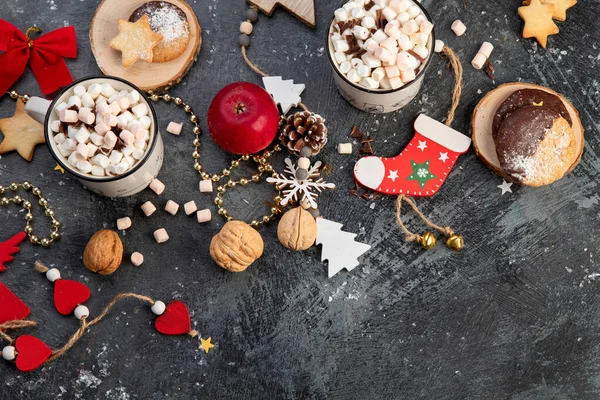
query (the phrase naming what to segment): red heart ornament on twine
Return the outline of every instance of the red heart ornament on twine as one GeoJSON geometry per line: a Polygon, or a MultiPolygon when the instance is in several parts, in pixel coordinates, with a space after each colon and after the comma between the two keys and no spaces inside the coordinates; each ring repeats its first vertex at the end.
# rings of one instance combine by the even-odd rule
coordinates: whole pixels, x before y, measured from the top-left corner
{"type": "Polygon", "coordinates": [[[168,335],[179,335],[188,334],[191,336],[197,336],[198,332],[192,329],[192,326],[188,310],[186,306],[182,301],[174,300],[167,305],[164,313],[157,318],[155,322],[155,328],[161,333],[168,335]]]}
{"type": "Polygon", "coordinates": [[[13,292],[0,282],[0,324],[10,321],[25,319],[30,313],[30,308],[17,296],[13,292]]]}
{"type": "Polygon", "coordinates": [[[55,283],[54,298],[55,306],[58,312],[63,315],[68,315],[72,313],[79,304],[83,303],[89,299],[91,294],[89,289],[82,283],[76,281],[59,279],[55,283]]]}
{"type": "Polygon", "coordinates": [[[15,342],[15,348],[18,353],[16,359],[16,366],[20,371],[27,372],[35,370],[47,360],[52,355],[52,350],[45,343],[33,336],[29,335],[22,335],[17,338],[15,342]]]}
{"type": "Polygon", "coordinates": [[[13,255],[20,252],[20,248],[18,246],[28,235],[24,232],[19,232],[11,238],[4,242],[0,243],[0,272],[6,271],[6,267],[3,264],[14,260],[13,255]]]}

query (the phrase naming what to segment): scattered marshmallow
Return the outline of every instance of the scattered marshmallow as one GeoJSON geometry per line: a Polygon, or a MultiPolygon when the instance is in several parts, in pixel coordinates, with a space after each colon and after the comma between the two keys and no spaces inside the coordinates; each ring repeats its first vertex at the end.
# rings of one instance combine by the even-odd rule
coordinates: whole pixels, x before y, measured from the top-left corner
{"type": "Polygon", "coordinates": [[[196,212],[197,211],[197,207],[195,201],[192,200],[184,204],[184,211],[186,215],[191,215],[191,214],[196,212]]]}
{"type": "Polygon", "coordinates": [[[444,47],[444,42],[440,40],[436,40],[435,42],[434,51],[437,53],[441,53],[444,47]]]}
{"type": "Polygon", "coordinates": [[[198,223],[203,223],[208,222],[211,220],[212,216],[210,209],[202,209],[204,210],[197,211],[197,213],[196,214],[198,223]]]}
{"type": "Polygon", "coordinates": [[[154,231],[153,235],[157,243],[163,243],[169,240],[169,237],[167,231],[163,228],[161,228],[154,231]]]}
{"type": "Polygon", "coordinates": [[[152,190],[157,194],[159,195],[163,193],[165,189],[165,185],[159,180],[155,178],[156,179],[153,179],[149,186],[151,190],[152,190]]]}
{"type": "Polygon", "coordinates": [[[201,180],[199,184],[199,189],[201,193],[204,193],[213,192],[213,184],[212,180],[208,179],[206,180],[201,180]]]}
{"type": "Polygon", "coordinates": [[[156,208],[152,202],[148,201],[143,204],[142,204],[141,208],[144,213],[147,217],[152,215],[156,210],[156,208]]]}
{"type": "Polygon", "coordinates": [[[165,206],[165,211],[172,215],[176,215],[178,211],[180,206],[175,202],[171,200],[168,200],[165,206]]]}
{"type": "Polygon", "coordinates": [[[182,131],[183,123],[177,123],[172,121],[168,124],[167,131],[168,132],[175,135],[180,135],[181,131],[182,131]]]}
{"type": "Polygon", "coordinates": [[[128,229],[132,226],[132,222],[130,218],[128,217],[125,217],[117,219],[116,223],[118,231],[119,230],[124,230],[128,229]]]}
{"type": "Polygon", "coordinates": [[[466,27],[460,20],[455,20],[457,21],[454,21],[451,27],[452,31],[458,36],[462,36],[466,31],[467,28],[466,27]]]}
{"type": "Polygon", "coordinates": [[[484,55],[486,59],[489,58],[494,48],[494,47],[491,43],[487,42],[484,42],[481,46],[479,52],[480,53],[484,55]]]}
{"type": "Polygon", "coordinates": [[[135,266],[139,266],[143,264],[144,260],[144,256],[140,253],[138,252],[134,252],[133,254],[132,252],[130,259],[131,263],[135,266]]]}
{"type": "Polygon", "coordinates": [[[352,143],[339,143],[338,146],[338,153],[341,154],[352,154],[352,143]]]}
{"type": "Polygon", "coordinates": [[[473,67],[477,70],[481,70],[486,62],[487,60],[486,56],[480,52],[476,54],[471,63],[473,67]]]}

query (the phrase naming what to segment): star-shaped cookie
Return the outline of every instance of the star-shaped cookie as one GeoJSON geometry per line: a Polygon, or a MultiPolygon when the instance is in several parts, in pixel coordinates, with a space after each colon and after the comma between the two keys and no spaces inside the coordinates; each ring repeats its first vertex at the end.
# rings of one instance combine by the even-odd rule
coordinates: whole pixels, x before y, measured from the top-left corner
{"type": "Polygon", "coordinates": [[[559,29],[552,19],[555,6],[552,4],[543,4],[538,0],[531,0],[528,6],[519,7],[518,12],[519,16],[524,20],[525,24],[522,34],[523,38],[528,38],[535,37],[539,44],[544,48],[546,48],[547,40],[548,35],[559,34],[559,29]]]}
{"type": "Polygon", "coordinates": [[[0,144],[0,155],[12,151],[17,151],[21,157],[28,161],[32,160],[35,147],[39,144],[45,143],[44,131],[42,125],[25,113],[25,104],[19,99],[16,106],[15,114],[11,118],[0,119],[0,132],[5,137],[0,144]]]}
{"type": "Polygon", "coordinates": [[[150,63],[153,58],[153,50],[161,41],[164,37],[159,33],[155,32],[150,28],[148,16],[145,15],[136,22],[129,22],[123,19],[118,19],[119,34],[109,42],[109,46],[114,49],[122,52],[122,65],[126,68],[132,65],[140,59],[150,63]]]}
{"type": "MultiPolygon", "coordinates": [[[[542,4],[553,4],[554,6],[553,15],[553,19],[560,21],[566,21],[566,11],[577,4],[577,0],[541,0],[542,4]]],[[[531,0],[530,0],[523,1],[523,5],[527,6],[531,4],[531,0]]]]}

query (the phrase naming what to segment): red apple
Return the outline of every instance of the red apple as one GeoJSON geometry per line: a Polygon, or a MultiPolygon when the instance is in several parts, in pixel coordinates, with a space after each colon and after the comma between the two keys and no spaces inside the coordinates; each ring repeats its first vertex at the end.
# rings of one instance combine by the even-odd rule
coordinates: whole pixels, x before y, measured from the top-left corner
{"type": "Polygon", "coordinates": [[[276,105],[269,93],[260,86],[247,82],[237,82],[226,86],[217,93],[209,107],[207,120],[210,133],[217,145],[226,151],[235,154],[255,154],[268,147],[273,141],[277,135],[279,122],[279,113],[276,105]]]}

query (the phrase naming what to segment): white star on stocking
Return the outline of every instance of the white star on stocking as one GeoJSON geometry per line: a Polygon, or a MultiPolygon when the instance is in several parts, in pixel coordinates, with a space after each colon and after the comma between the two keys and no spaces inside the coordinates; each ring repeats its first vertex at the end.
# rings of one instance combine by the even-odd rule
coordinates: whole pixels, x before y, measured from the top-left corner
{"type": "Polygon", "coordinates": [[[507,182],[503,179],[502,183],[503,184],[496,186],[502,190],[501,196],[508,192],[512,193],[512,190],[510,189],[513,184],[509,182],[507,182]]]}
{"type": "Polygon", "coordinates": [[[396,170],[392,171],[391,169],[388,178],[392,180],[392,182],[396,182],[395,181],[398,177],[398,171],[396,170]]]}
{"type": "Polygon", "coordinates": [[[440,160],[444,163],[449,159],[448,154],[447,152],[440,152],[440,155],[439,160],[440,160]]]}
{"type": "Polygon", "coordinates": [[[426,141],[419,141],[419,145],[416,147],[418,148],[422,151],[423,151],[428,147],[426,143],[426,141]]]}

